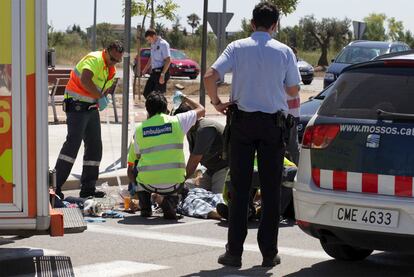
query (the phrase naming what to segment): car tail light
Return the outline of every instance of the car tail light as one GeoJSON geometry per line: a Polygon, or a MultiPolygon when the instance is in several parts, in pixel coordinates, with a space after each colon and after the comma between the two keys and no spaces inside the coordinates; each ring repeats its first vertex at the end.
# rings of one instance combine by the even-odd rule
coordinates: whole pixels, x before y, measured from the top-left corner
{"type": "Polygon", "coordinates": [[[325,125],[318,125],[310,126],[306,128],[303,136],[302,146],[303,148],[322,149],[326,148],[335,138],[339,132],[340,128],[338,124],[327,124],[325,125]]]}
{"type": "Polygon", "coordinates": [[[310,227],[310,223],[306,221],[301,220],[297,220],[296,222],[299,227],[304,228],[306,229],[310,227]]]}
{"type": "Polygon", "coordinates": [[[414,67],[414,61],[410,60],[385,60],[384,63],[384,65],[389,66],[409,67],[414,67]]]}

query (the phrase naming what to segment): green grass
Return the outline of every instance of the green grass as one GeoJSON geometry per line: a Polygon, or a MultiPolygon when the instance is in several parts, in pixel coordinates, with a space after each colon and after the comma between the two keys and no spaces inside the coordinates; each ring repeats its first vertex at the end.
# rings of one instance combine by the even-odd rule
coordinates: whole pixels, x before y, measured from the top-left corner
{"type": "Polygon", "coordinates": [[[57,46],[55,47],[56,57],[56,64],[60,66],[67,66],[71,67],[75,65],[80,59],[88,53],[90,52],[90,49],[78,46],[73,47],[57,46]]]}
{"type": "MultiPolygon", "coordinates": [[[[201,66],[201,49],[197,48],[191,48],[187,49],[184,49],[184,51],[189,58],[195,61],[201,66]]],[[[207,67],[208,68],[213,64],[217,57],[216,56],[216,51],[215,47],[211,47],[207,49],[207,57],[206,61],[207,67]]]]}
{"type": "MultiPolygon", "coordinates": [[[[299,57],[309,63],[314,66],[316,66],[320,57],[321,53],[320,51],[305,51],[299,50],[298,53],[298,57],[299,57]]],[[[328,60],[329,64],[331,60],[332,59],[336,56],[337,52],[335,51],[330,50],[329,52],[328,50],[328,60]]]]}

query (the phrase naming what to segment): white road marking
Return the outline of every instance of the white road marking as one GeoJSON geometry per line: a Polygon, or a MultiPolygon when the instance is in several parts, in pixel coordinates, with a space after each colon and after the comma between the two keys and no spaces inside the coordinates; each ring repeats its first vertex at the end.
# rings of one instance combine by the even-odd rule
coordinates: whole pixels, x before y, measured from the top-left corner
{"type": "Polygon", "coordinates": [[[15,259],[29,257],[50,256],[58,256],[62,254],[64,252],[55,250],[39,248],[28,246],[15,246],[17,247],[9,248],[0,248],[0,261],[10,260],[15,259]]]}
{"type": "Polygon", "coordinates": [[[191,225],[195,225],[212,222],[217,222],[217,220],[207,219],[205,220],[200,220],[183,223],[177,224],[167,224],[159,225],[147,228],[148,229],[150,230],[165,229],[179,227],[183,227],[191,225]]]}
{"type": "MultiPolygon", "coordinates": [[[[111,235],[116,235],[136,238],[162,241],[176,243],[196,245],[209,247],[224,248],[227,241],[216,239],[199,237],[166,233],[161,233],[152,231],[125,229],[89,224],[88,227],[87,232],[92,232],[111,235]]],[[[278,247],[281,256],[286,255],[297,257],[316,259],[331,259],[325,252],[288,247],[278,247]]],[[[244,243],[244,251],[260,252],[257,244],[244,243]]]]}
{"type": "Polygon", "coordinates": [[[73,269],[75,277],[89,277],[92,273],[94,277],[95,276],[106,277],[117,277],[129,275],[133,275],[152,271],[163,270],[170,268],[170,267],[153,264],[145,263],[141,263],[129,261],[118,260],[118,261],[99,263],[74,267],[73,269]]]}

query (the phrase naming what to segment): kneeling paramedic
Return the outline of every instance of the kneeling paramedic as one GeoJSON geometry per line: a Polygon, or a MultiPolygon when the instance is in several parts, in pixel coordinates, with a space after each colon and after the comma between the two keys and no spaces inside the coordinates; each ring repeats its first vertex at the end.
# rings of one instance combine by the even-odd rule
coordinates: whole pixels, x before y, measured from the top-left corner
{"type": "Polygon", "coordinates": [[[99,110],[103,110],[107,104],[106,92],[112,85],[116,71],[115,64],[121,62],[124,50],[122,45],[119,41],[115,41],[109,44],[107,48],[101,51],[92,52],[83,57],[71,72],[69,81],[65,89],[63,109],[66,112],[67,120],[66,120],[68,133],[64,144],[61,150],[55,167],[56,173],[56,193],[62,200],[64,196],[61,191],[62,186],[68,178],[77,155],[83,139],[85,149],[83,160],[83,168],[81,178],[81,186],[80,197],[85,198],[90,196],[99,197],[103,197],[104,193],[100,191],[96,191],[95,186],[99,173],[99,167],[102,156],[102,146],[99,110]]]}
{"type": "Polygon", "coordinates": [[[186,177],[185,160],[183,147],[184,137],[189,130],[196,122],[200,118],[205,114],[204,107],[183,95],[181,100],[192,108],[190,111],[173,116],[167,115],[167,101],[164,95],[156,92],[152,92],[147,96],[145,105],[148,115],[148,119],[138,124],[134,136],[128,155],[128,175],[131,182],[137,184],[138,197],[141,210],[141,216],[148,217],[152,215],[151,202],[151,193],[157,193],[165,196],[161,206],[165,219],[177,219],[176,212],[176,207],[178,203],[178,193],[182,187],[186,177]],[[134,177],[134,162],[138,159],[137,168],[138,173],[136,179],[134,177]]]}

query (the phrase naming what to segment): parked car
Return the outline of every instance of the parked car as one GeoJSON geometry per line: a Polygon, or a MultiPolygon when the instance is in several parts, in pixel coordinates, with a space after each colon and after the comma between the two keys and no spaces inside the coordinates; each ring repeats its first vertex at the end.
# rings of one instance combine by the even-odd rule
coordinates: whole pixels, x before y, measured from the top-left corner
{"type": "Polygon", "coordinates": [[[314,75],[314,69],[312,65],[311,65],[307,62],[301,59],[298,59],[297,64],[298,67],[301,75],[301,77],[303,84],[308,85],[312,83],[314,75]]]}
{"type": "Polygon", "coordinates": [[[410,47],[408,45],[402,42],[367,41],[359,40],[357,41],[353,41],[343,48],[343,49],[332,62],[328,68],[325,74],[324,81],[324,88],[336,80],[343,70],[345,68],[352,64],[369,61],[378,56],[384,54],[410,50],[410,47]]]}
{"type": "Polygon", "coordinates": [[[332,89],[331,90],[332,85],[331,85],[321,91],[318,95],[310,97],[307,101],[301,103],[300,110],[300,118],[299,122],[297,126],[298,132],[298,137],[300,143],[302,141],[303,133],[309,121],[317,111],[325,98],[331,93],[332,89]]]}
{"type": "Polygon", "coordinates": [[[414,51],[388,55],[373,61],[353,65],[346,68],[336,82],[330,88],[331,92],[322,103],[318,111],[310,120],[303,136],[297,180],[294,186],[294,207],[298,226],[306,233],[320,240],[322,247],[328,255],[339,260],[362,260],[371,254],[373,250],[414,252],[414,188],[413,184],[414,168],[414,115],[412,105],[414,101],[414,51]]]}
{"type": "MultiPolygon", "coordinates": [[[[196,79],[200,71],[200,67],[198,63],[188,58],[184,52],[176,49],[171,49],[171,63],[169,71],[170,75],[173,76],[188,77],[191,79],[196,79]]],[[[143,70],[149,59],[151,55],[150,48],[141,48],[141,71],[143,70]]],[[[135,57],[134,66],[136,65],[137,61],[137,57],[135,57]]]]}

